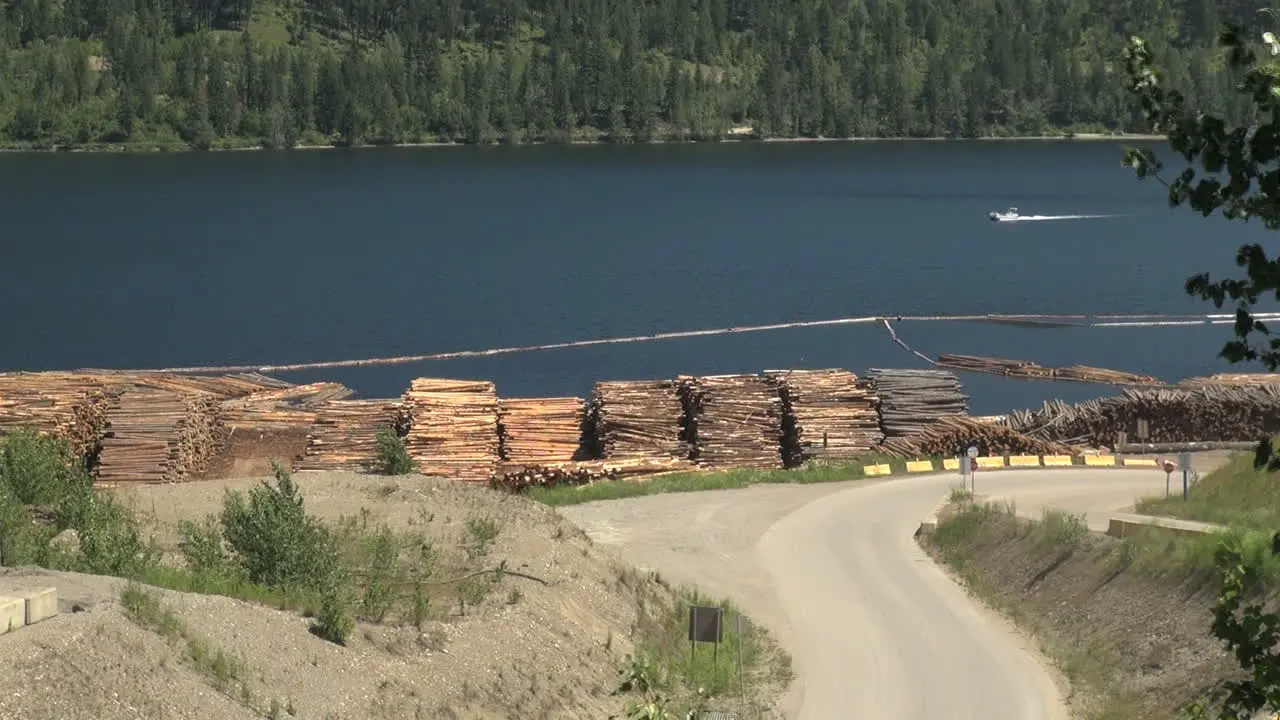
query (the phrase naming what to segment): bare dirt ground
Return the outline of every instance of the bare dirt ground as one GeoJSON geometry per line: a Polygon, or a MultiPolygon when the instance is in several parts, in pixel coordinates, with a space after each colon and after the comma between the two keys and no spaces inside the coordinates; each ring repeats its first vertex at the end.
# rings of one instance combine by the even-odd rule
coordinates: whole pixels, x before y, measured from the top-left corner
{"type": "MultiPolygon", "coordinates": [[[[445,546],[460,544],[466,518],[478,513],[494,518],[500,528],[488,561],[547,580],[547,586],[507,574],[478,607],[438,603],[438,615],[422,627],[360,624],[345,648],[314,637],[299,614],[221,597],[157,591],[192,629],[243,661],[251,694],[261,704],[273,699],[300,718],[608,718],[620,712],[625,699],[609,695],[617,686],[621,657],[633,648],[640,603],[669,603],[672,593],[649,577],[635,573],[597,549],[584,534],[549,508],[480,487],[416,477],[382,478],[339,473],[299,473],[294,476],[312,514],[331,519],[367,511],[394,527],[416,526],[445,546]]],[[[0,662],[6,669],[6,689],[0,693],[0,718],[217,718],[260,717],[237,698],[222,694],[192,669],[180,646],[137,626],[123,615],[119,603],[123,580],[19,568],[0,575],[0,591],[34,584],[59,587],[60,616],[0,637],[0,662]]],[[[259,480],[237,479],[132,488],[121,492],[165,546],[174,547],[177,522],[219,512],[226,489],[247,489],[259,480]]]]}

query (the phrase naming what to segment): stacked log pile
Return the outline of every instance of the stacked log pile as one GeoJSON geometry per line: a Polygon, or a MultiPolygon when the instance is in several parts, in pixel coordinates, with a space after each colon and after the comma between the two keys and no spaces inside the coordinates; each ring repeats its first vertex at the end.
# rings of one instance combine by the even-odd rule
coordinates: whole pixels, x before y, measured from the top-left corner
{"type": "Polygon", "coordinates": [[[684,411],[677,384],[669,379],[643,381],[610,381],[596,383],[593,394],[590,425],[595,453],[606,460],[664,460],[669,459],[688,460],[690,449],[682,430],[684,411]]]}
{"type": "Polygon", "coordinates": [[[1112,447],[1119,432],[1125,432],[1134,442],[1138,419],[1147,420],[1150,443],[1225,442],[1249,442],[1280,432],[1280,385],[1236,385],[1206,385],[1193,389],[1127,390],[1121,395],[1071,405],[1060,401],[1046,402],[1040,410],[1012,412],[1003,420],[1005,426],[1032,436],[1075,444],[1087,444],[1092,447],[1112,447]]]}
{"type": "Polygon", "coordinates": [[[14,373],[0,375],[0,434],[11,432],[23,427],[32,427],[40,432],[56,435],[67,440],[77,455],[87,455],[95,452],[106,424],[106,415],[112,399],[119,394],[119,390],[106,387],[92,376],[70,373],[14,373]]]}
{"type": "Polygon", "coordinates": [[[490,482],[499,464],[498,403],[493,382],[426,378],[414,379],[404,397],[404,402],[409,418],[409,428],[406,440],[409,453],[418,464],[418,471],[425,475],[453,478],[471,482],[490,482]]]}
{"type": "Polygon", "coordinates": [[[856,374],[842,369],[820,370],[769,370],[764,374],[777,386],[782,403],[783,457],[786,466],[795,467],[815,458],[846,459],[866,453],[884,441],[879,419],[879,402],[869,381],[860,379],[856,374]]]}
{"type": "Polygon", "coordinates": [[[548,465],[573,461],[580,457],[586,410],[584,399],[576,397],[498,399],[498,427],[501,459],[507,462],[532,465],[548,465]]]}
{"type": "Polygon", "coordinates": [[[96,479],[102,483],[140,482],[144,483],[175,482],[200,477],[220,449],[225,436],[217,412],[217,397],[184,394],[176,391],[136,386],[124,390],[112,402],[106,414],[106,426],[95,470],[96,479]]]}
{"type": "Polygon", "coordinates": [[[782,467],[782,403],[777,386],[766,378],[756,375],[722,375],[698,377],[681,376],[678,380],[686,421],[686,438],[692,447],[692,458],[698,466],[711,469],[728,468],[753,468],[768,469],[782,467]]]}
{"type": "Polygon", "coordinates": [[[397,400],[370,400],[335,400],[326,402],[315,409],[315,418],[303,456],[296,465],[297,470],[323,470],[361,472],[376,472],[376,436],[382,429],[390,429],[399,433],[404,423],[404,408],[397,400]]]}
{"type": "Polygon", "coordinates": [[[316,408],[329,401],[346,399],[352,395],[352,391],[341,384],[328,382],[320,382],[311,384],[260,391],[222,401],[220,410],[223,421],[232,433],[241,432],[273,433],[306,430],[315,422],[316,408]]]}
{"type": "Polygon", "coordinates": [[[880,426],[886,438],[904,437],[920,431],[943,417],[967,415],[967,396],[963,394],[961,384],[954,374],[944,371],[932,370],[871,369],[868,374],[880,403],[880,426]]]}
{"type": "Polygon", "coordinates": [[[955,456],[963,453],[966,448],[976,445],[982,455],[1000,456],[1005,455],[1074,455],[1079,449],[1067,444],[1030,436],[1004,426],[964,416],[941,417],[927,427],[906,437],[886,439],[883,448],[887,454],[905,458],[914,458],[928,456],[955,456]]]}
{"type": "Polygon", "coordinates": [[[90,456],[96,452],[105,431],[109,408],[124,392],[141,387],[187,395],[200,395],[219,398],[239,397],[270,389],[291,387],[287,383],[257,374],[206,376],[100,371],[79,372],[0,373],[0,434],[30,424],[40,431],[66,438],[76,454],[90,456]]]}
{"type": "Polygon", "coordinates": [[[1179,383],[1179,388],[1194,389],[1209,386],[1232,385],[1280,385],[1280,373],[1221,373],[1210,376],[1190,378],[1185,379],[1179,383]]]}
{"type": "Polygon", "coordinates": [[[1076,365],[1063,368],[1048,368],[1033,362],[989,357],[954,354],[940,354],[937,363],[938,367],[1027,379],[1063,380],[1118,385],[1164,385],[1163,381],[1152,376],[1081,365],[1076,365]]]}
{"type": "Polygon", "coordinates": [[[601,481],[615,480],[689,470],[690,466],[686,461],[675,459],[656,459],[610,460],[593,460],[543,465],[523,465],[513,464],[501,466],[492,483],[495,488],[518,492],[530,487],[550,487],[562,485],[579,486],[601,481]]]}

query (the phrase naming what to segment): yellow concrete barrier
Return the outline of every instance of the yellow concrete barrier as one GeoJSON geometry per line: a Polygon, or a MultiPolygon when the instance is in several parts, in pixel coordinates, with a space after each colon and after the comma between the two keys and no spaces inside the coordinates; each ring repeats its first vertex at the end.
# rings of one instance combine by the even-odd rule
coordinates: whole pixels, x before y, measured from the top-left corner
{"type": "Polygon", "coordinates": [[[906,464],[906,468],[908,472],[931,472],[935,469],[932,460],[917,460],[915,461],[908,461],[906,464]]]}
{"type": "Polygon", "coordinates": [[[1121,461],[1124,466],[1141,467],[1157,467],[1157,462],[1155,459],[1147,458],[1122,458],[1121,461]]]}
{"type": "Polygon", "coordinates": [[[1069,466],[1073,464],[1071,456],[1065,455],[1047,455],[1042,458],[1044,466],[1069,466]]]}
{"type": "Polygon", "coordinates": [[[1027,456],[1010,456],[1008,462],[1010,467],[1036,467],[1040,465],[1040,456],[1029,455],[1027,456]]]}
{"type": "Polygon", "coordinates": [[[999,457],[982,457],[976,458],[977,462],[979,468],[999,468],[1005,466],[1005,458],[1001,456],[999,457]]]}
{"type": "Polygon", "coordinates": [[[1114,466],[1116,463],[1116,459],[1114,456],[1104,455],[1087,455],[1084,457],[1086,466],[1114,466]]]}
{"type": "Polygon", "coordinates": [[[950,470],[954,471],[959,470],[959,459],[955,458],[945,458],[943,461],[943,466],[944,470],[950,470]]]}
{"type": "Polygon", "coordinates": [[[891,466],[887,464],[879,464],[875,465],[863,466],[863,473],[867,476],[881,476],[891,474],[891,466]]]}

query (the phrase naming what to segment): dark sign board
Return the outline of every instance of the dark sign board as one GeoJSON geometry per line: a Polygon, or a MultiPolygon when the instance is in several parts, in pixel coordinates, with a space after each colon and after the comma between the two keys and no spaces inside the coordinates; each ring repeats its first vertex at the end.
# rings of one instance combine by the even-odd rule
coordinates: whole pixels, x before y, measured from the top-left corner
{"type": "Polygon", "coordinates": [[[689,618],[689,642],[696,642],[721,643],[723,638],[722,616],[724,611],[718,607],[711,607],[691,606],[689,618]]]}

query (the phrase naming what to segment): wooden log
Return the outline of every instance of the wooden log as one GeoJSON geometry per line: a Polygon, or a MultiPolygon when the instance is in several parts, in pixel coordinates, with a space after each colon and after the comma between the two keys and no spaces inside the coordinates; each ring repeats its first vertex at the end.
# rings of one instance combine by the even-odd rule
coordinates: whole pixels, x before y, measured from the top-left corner
{"type": "Polygon", "coordinates": [[[867,453],[884,441],[879,418],[879,401],[870,382],[859,378],[856,374],[842,369],[818,370],[766,370],[765,374],[779,389],[783,414],[783,457],[787,466],[794,467],[815,459],[841,460],[867,453]]]}
{"type": "Polygon", "coordinates": [[[778,468],[783,466],[782,443],[782,403],[777,386],[764,377],[755,375],[721,375],[697,377],[683,376],[678,378],[680,395],[684,410],[685,437],[692,449],[691,458],[701,468],[778,468]]]}
{"type": "Polygon", "coordinates": [[[959,380],[950,372],[934,370],[871,369],[868,374],[880,402],[880,426],[886,438],[904,437],[918,432],[944,417],[967,415],[967,396],[963,394],[959,380]]]}

